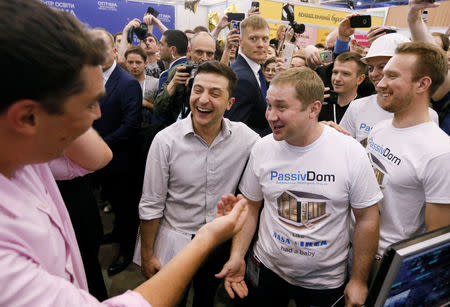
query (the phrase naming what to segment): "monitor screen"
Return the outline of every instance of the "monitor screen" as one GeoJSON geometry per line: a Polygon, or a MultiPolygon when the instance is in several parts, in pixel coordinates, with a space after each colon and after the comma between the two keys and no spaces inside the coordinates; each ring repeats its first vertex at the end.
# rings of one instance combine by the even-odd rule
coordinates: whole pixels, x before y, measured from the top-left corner
{"type": "Polygon", "coordinates": [[[431,306],[450,306],[450,227],[446,227],[435,231],[407,240],[391,245],[386,251],[381,263],[373,284],[370,290],[365,306],[431,306]]]}

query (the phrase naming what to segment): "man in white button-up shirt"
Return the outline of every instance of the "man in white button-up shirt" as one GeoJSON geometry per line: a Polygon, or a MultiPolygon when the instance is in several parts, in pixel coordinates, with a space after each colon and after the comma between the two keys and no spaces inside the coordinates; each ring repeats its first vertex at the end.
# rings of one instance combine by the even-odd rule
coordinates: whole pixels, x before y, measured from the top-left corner
{"type": "MultiPolygon", "coordinates": [[[[141,250],[143,271],[149,278],[160,269],[162,259],[157,257],[159,245],[153,245],[163,231],[186,238],[185,243],[189,241],[201,226],[213,219],[217,212],[216,205],[222,195],[235,192],[252,146],[260,137],[243,123],[231,122],[223,117],[224,112],[230,108],[234,101],[232,94],[236,85],[236,76],[230,68],[218,62],[206,62],[199,66],[193,85],[190,99],[191,115],[158,133],[153,141],[148,155],[142,195],[139,210],[141,221],[142,246],[141,250]]],[[[194,287],[199,295],[194,295],[194,306],[212,306],[216,289],[219,283],[211,273],[219,271],[228,253],[217,253],[208,258],[194,278],[194,287]]],[[[170,240],[171,247],[179,251],[182,243],[170,240]]]]}

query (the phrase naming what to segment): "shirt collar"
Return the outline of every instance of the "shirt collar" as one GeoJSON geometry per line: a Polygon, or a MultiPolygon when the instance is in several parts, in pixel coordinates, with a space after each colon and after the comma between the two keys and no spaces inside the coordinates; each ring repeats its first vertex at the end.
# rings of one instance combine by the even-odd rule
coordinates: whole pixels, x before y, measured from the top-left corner
{"type": "Polygon", "coordinates": [[[177,61],[179,61],[186,58],[186,56],[181,56],[183,57],[180,57],[176,59],[170,63],[168,71],[169,70],[176,64],[174,63],[180,63],[177,61]]]}
{"type": "Polygon", "coordinates": [[[105,83],[107,82],[110,76],[116,67],[116,61],[114,61],[110,68],[109,68],[105,71],[103,73],[103,79],[105,83]]]}
{"type": "MultiPolygon", "coordinates": [[[[185,136],[189,134],[195,134],[195,133],[192,122],[192,113],[189,113],[189,115],[181,121],[182,125],[181,130],[182,130],[182,134],[185,136]]],[[[227,135],[231,135],[232,132],[231,127],[229,121],[223,118],[222,119],[222,127],[221,131],[218,136],[221,135],[225,136],[227,135]]]]}
{"type": "Polygon", "coordinates": [[[261,68],[260,64],[257,63],[249,58],[244,54],[241,52],[238,53],[246,60],[246,61],[254,73],[256,76],[261,68]]]}

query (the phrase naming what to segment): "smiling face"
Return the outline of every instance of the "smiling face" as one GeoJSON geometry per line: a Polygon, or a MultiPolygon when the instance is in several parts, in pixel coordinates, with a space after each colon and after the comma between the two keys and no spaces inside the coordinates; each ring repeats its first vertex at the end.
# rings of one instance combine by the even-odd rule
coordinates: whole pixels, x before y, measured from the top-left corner
{"type": "Polygon", "coordinates": [[[271,85],[267,93],[267,101],[266,118],[272,130],[274,139],[278,141],[285,140],[289,145],[300,146],[305,135],[311,126],[317,122],[317,118],[311,115],[311,108],[313,104],[310,104],[305,108],[302,102],[296,97],[296,93],[294,85],[287,83],[279,84],[271,85]]]}
{"type": "Polygon", "coordinates": [[[269,29],[267,28],[256,29],[252,27],[249,27],[242,31],[241,32],[241,39],[240,44],[241,52],[246,56],[258,64],[262,64],[266,60],[267,56],[267,51],[269,44],[269,29]]]}
{"type": "Polygon", "coordinates": [[[193,84],[190,99],[190,106],[192,114],[192,119],[194,130],[206,130],[210,129],[214,130],[220,129],[224,112],[230,109],[235,99],[229,96],[228,87],[228,79],[218,74],[212,73],[200,73],[196,75],[193,84]]]}
{"type": "Polygon", "coordinates": [[[416,56],[409,54],[403,54],[399,55],[396,55],[390,59],[384,68],[383,71],[384,76],[378,83],[376,88],[379,95],[381,107],[387,111],[395,113],[406,111],[410,108],[414,99],[415,85],[417,82],[413,82],[413,70],[416,64],[416,56]]]}
{"type": "Polygon", "coordinates": [[[376,56],[378,57],[373,57],[366,59],[368,70],[368,76],[374,87],[376,87],[378,83],[383,77],[383,69],[391,57],[387,56],[376,56]]]}
{"type": "Polygon", "coordinates": [[[104,95],[103,78],[102,71],[100,66],[85,66],[81,71],[81,75],[84,80],[85,88],[83,92],[68,97],[64,104],[62,114],[50,114],[43,110],[39,111],[37,118],[39,132],[38,135],[38,148],[42,148],[42,153],[44,157],[44,161],[54,159],[62,155],[65,149],[79,136],[85,132],[91,127],[94,120],[100,118],[100,110],[98,100],[104,95]]]}

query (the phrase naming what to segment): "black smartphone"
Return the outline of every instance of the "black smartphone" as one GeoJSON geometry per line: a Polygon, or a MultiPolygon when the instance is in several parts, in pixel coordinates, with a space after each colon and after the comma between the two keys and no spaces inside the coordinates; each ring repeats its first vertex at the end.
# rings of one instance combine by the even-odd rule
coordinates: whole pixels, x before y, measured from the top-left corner
{"type": "Polygon", "coordinates": [[[350,27],[353,28],[370,28],[371,26],[371,16],[369,15],[357,15],[359,16],[354,16],[350,18],[350,27]]]}
{"type": "Polygon", "coordinates": [[[158,11],[151,7],[148,7],[147,12],[145,13],[153,15],[156,19],[158,17],[159,13],[158,11]]]}
{"type": "Polygon", "coordinates": [[[240,22],[242,21],[232,20],[231,23],[230,30],[237,29],[234,33],[235,34],[240,34],[240,22]]]}
{"type": "Polygon", "coordinates": [[[259,1],[252,1],[251,5],[251,9],[256,9],[256,12],[259,12],[259,10],[260,5],[259,1]]]}
{"type": "Polygon", "coordinates": [[[245,13],[229,13],[231,12],[227,13],[227,17],[229,22],[233,21],[231,20],[242,21],[244,18],[245,20],[245,13]]]}

